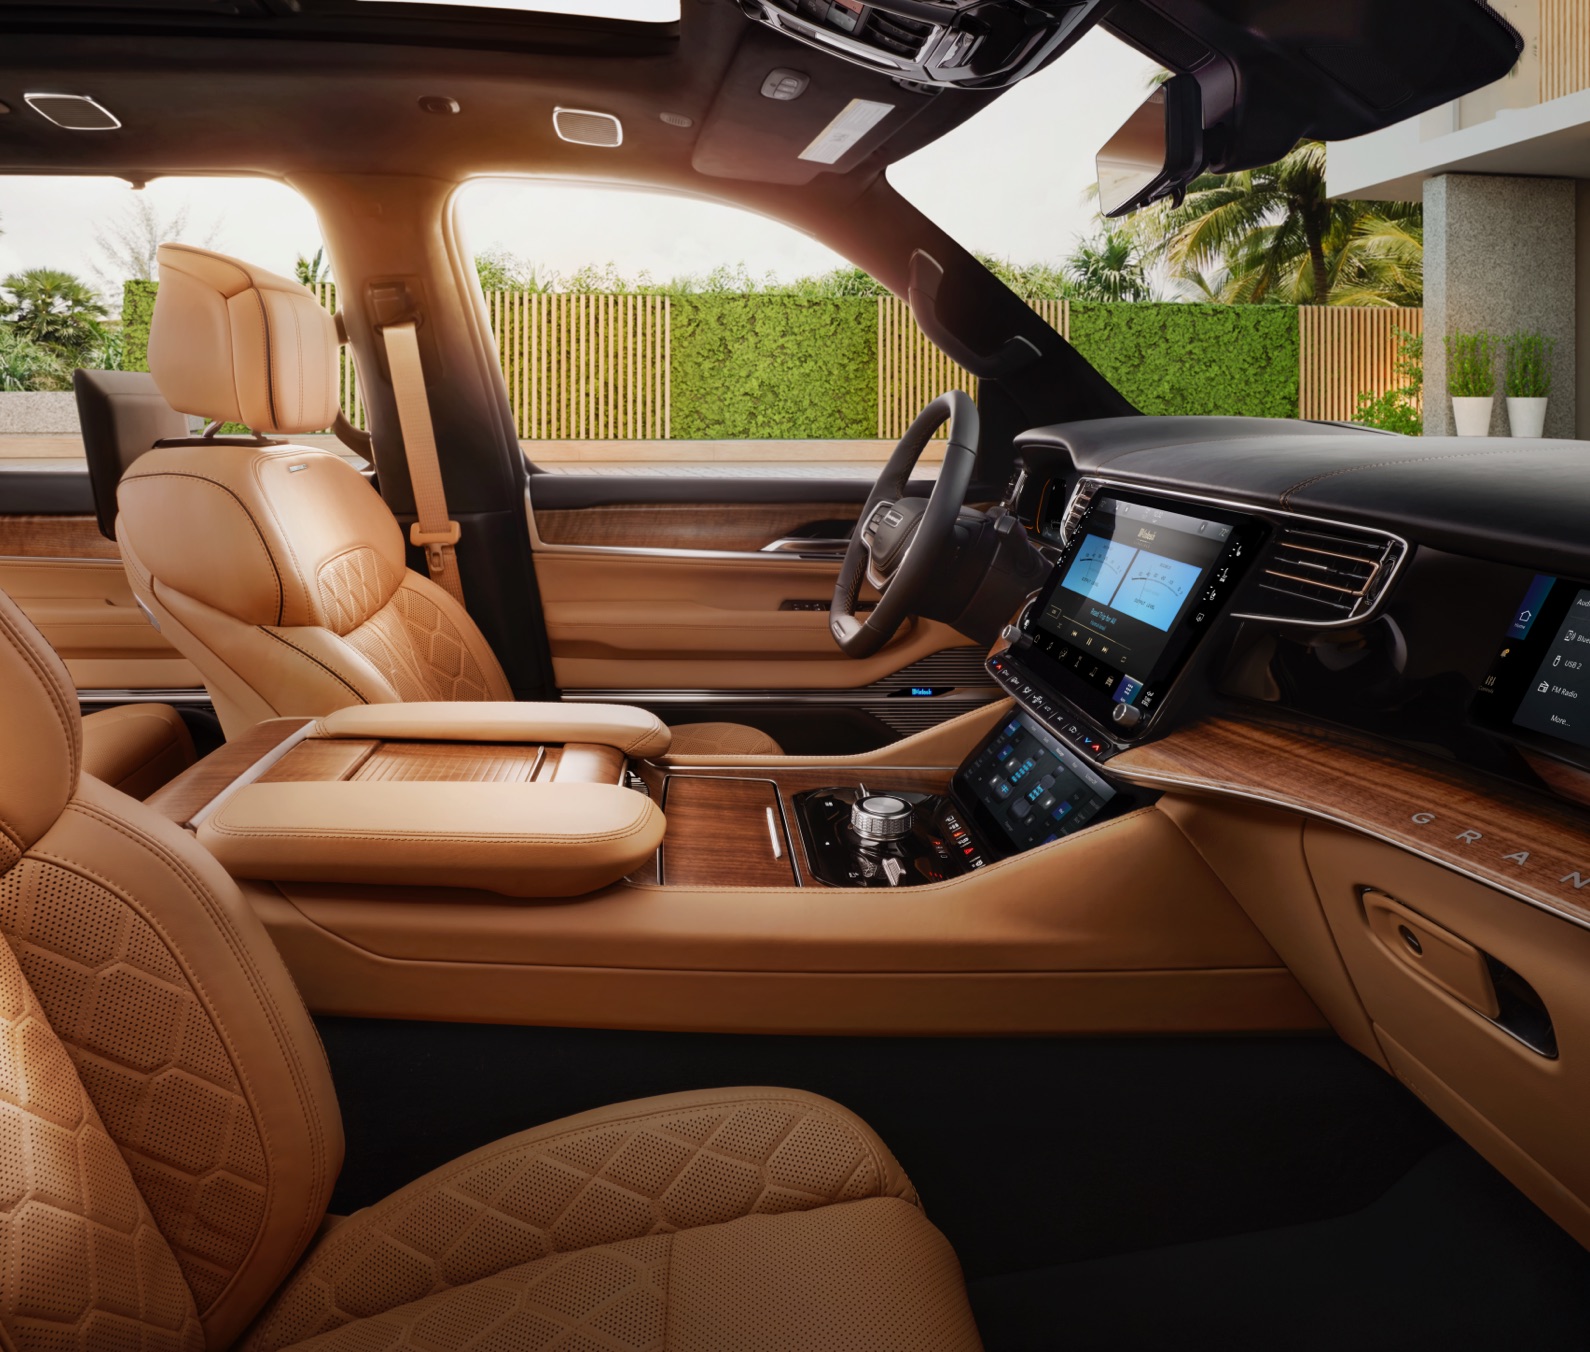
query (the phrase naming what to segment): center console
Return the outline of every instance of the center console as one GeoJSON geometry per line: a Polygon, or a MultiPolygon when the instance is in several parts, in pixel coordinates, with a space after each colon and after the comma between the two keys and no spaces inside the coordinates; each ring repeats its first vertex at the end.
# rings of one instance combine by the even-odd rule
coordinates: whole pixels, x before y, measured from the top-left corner
{"type": "Polygon", "coordinates": [[[941,881],[1050,842],[1142,803],[1144,799],[1111,783],[1102,769],[1112,754],[1144,735],[1162,718],[1174,687],[1237,590],[1269,533],[1267,522],[1221,506],[1108,487],[1095,492],[1073,508],[1051,575],[987,660],[987,670],[1016,699],[1018,708],[965,758],[942,794],[901,793],[863,784],[793,794],[794,814],[814,879],[835,886],[893,887],[941,881]]]}

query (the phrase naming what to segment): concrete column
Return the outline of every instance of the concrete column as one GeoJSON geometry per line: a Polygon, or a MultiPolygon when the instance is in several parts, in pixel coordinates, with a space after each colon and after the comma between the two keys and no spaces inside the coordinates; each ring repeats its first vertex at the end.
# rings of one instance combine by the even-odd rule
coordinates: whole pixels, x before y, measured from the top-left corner
{"type": "MultiPolygon", "coordinates": [[[[1499,336],[1518,331],[1535,331],[1556,340],[1553,387],[1545,427],[1546,437],[1576,436],[1576,319],[1577,189],[1575,180],[1451,174],[1424,182],[1425,254],[1425,435],[1453,435],[1444,339],[1448,333],[1485,331],[1499,336]]],[[[1500,360],[1491,435],[1508,435],[1500,360]]]]}

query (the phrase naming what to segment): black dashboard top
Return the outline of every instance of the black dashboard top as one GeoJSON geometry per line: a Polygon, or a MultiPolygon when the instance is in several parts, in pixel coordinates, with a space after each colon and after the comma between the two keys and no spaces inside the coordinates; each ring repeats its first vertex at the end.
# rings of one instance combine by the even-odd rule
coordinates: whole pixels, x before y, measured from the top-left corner
{"type": "Polygon", "coordinates": [[[1140,416],[1081,421],[1030,430],[1017,438],[1017,448],[1034,477],[1066,475],[1074,470],[1155,487],[1344,520],[1394,531],[1411,541],[1460,554],[1581,577],[1590,576],[1590,442],[1551,440],[1408,438],[1348,426],[1275,419],[1140,416]]]}

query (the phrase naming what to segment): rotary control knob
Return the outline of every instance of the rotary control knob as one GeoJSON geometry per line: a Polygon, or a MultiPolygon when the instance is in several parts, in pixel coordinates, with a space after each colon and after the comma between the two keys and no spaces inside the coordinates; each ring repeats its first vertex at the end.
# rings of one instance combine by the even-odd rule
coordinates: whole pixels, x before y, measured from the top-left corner
{"type": "Polygon", "coordinates": [[[890,795],[877,795],[860,799],[851,806],[850,824],[862,842],[872,844],[888,842],[902,838],[910,833],[913,819],[913,807],[903,799],[890,795]]]}

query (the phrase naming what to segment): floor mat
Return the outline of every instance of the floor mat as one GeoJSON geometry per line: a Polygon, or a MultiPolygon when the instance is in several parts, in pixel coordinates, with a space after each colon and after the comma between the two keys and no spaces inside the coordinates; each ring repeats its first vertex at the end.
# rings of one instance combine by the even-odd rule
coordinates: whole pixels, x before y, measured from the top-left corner
{"type": "Polygon", "coordinates": [[[1222,1352],[1341,1352],[1424,1352],[1494,1352],[1497,1348],[1581,1352],[1590,1347],[1590,1256],[1470,1149],[1454,1142],[1435,1150],[1368,1208],[1325,1221],[982,1279],[971,1283],[971,1295],[988,1352],[1093,1352],[1157,1352],[1161,1349],[1219,1348],[1222,1352]]]}

